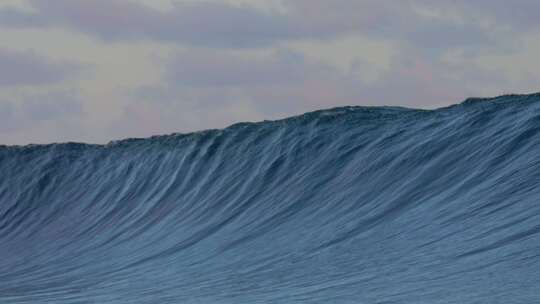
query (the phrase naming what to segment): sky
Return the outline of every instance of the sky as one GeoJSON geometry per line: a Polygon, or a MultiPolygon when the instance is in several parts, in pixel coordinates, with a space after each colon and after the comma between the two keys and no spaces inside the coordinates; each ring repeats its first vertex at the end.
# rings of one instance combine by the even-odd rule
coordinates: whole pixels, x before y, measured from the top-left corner
{"type": "Polygon", "coordinates": [[[435,108],[457,103],[470,96],[493,96],[509,93],[528,93],[540,91],[540,18],[540,0],[500,0],[453,1],[413,0],[91,0],[1,0],[0,5],[0,144],[13,145],[72,141],[98,143],[129,137],[139,137],[224,127],[237,122],[282,118],[320,109],[351,105],[435,108]]]}

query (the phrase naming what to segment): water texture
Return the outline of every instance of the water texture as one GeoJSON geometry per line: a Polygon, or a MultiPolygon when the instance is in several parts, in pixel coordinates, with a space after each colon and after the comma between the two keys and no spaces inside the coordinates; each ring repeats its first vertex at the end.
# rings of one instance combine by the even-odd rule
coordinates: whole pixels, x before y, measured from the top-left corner
{"type": "Polygon", "coordinates": [[[348,107],[314,112],[279,121],[237,124],[225,129],[119,141],[100,146],[75,143],[0,147],[0,303],[417,303],[540,303],[540,94],[503,96],[490,99],[470,99],[460,104],[435,110],[421,110],[391,107],[348,107]]]}

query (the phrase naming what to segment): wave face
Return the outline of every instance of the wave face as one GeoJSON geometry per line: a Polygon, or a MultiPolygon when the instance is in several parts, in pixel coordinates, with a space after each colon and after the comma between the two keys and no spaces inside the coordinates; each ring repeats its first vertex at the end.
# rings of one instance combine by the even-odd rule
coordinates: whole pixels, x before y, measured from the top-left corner
{"type": "Polygon", "coordinates": [[[385,107],[349,107],[315,112],[279,121],[237,124],[225,129],[114,142],[106,145],[67,144],[0,148],[0,303],[539,303],[540,295],[540,95],[508,95],[491,99],[470,99],[461,104],[437,110],[421,110],[385,107]]]}

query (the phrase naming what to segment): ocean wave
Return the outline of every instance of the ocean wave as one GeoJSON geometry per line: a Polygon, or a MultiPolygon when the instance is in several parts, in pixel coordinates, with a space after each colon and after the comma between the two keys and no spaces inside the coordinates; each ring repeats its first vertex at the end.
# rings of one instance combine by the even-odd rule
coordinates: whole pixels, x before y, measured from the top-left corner
{"type": "Polygon", "coordinates": [[[318,111],[278,121],[236,124],[225,129],[116,141],[102,146],[76,143],[0,147],[0,303],[531,303],[540,302],[540,118],[540,94],[468,99],[460,104],[430,111],[395,107],[347,107],[318,111]]]}

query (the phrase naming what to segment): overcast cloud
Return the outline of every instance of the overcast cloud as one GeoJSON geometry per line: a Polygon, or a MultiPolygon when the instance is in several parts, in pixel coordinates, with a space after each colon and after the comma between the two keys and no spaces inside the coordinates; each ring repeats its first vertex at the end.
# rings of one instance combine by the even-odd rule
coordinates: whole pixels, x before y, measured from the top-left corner
{"type": "Polygon", "coordinates": [[[79,71],[81,67],[75,64],[56,62],[50,60],[43,56],[39,55],[32,51],[26,51],[20,52],[8,49],[0,48],[0,87],[5,86],[34,85],[44,85],[58,83],[70,77],[74,77],[79,71]]]}
{"type": "Polygon", "coordinates": [[[522,93],[540,91],[540,63],[535,59],[540,47],[540,21],[536,16],[540,3],[532,0],[505,1],[347,0],[210,0],[204,1],[182,0],[5,0],[0,3],[0,144],[20,144],[65,141],[107,142],[114,139],[224,127],[235,122],[280,118],[318,109],[349,105],[397,105],[413,107],[432,108],[459,102],[469,96],[488,96],[511,92],[522,93]]]}

